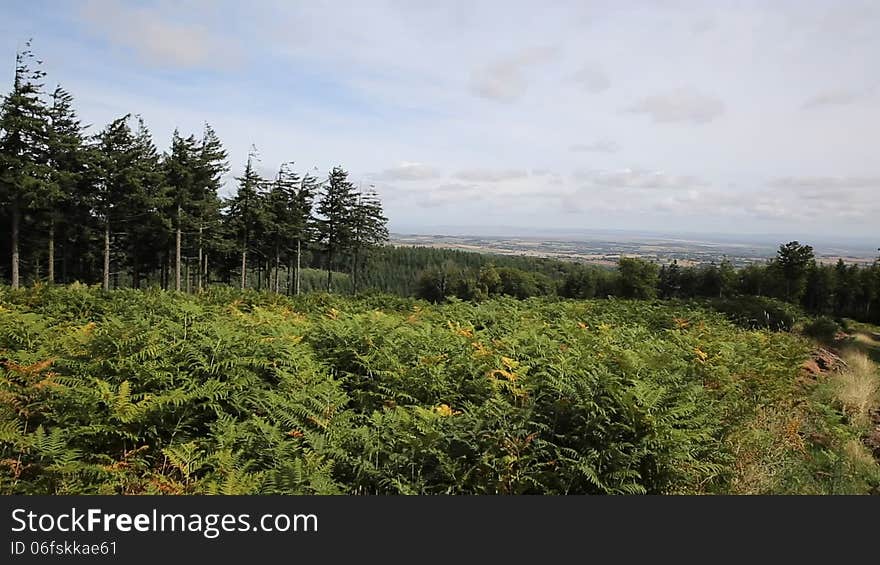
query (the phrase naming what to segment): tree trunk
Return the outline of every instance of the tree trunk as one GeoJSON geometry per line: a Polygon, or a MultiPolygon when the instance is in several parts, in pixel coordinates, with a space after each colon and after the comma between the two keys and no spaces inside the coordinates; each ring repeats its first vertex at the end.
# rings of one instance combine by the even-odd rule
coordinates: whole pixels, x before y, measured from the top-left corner
{"type": "Polygon", "coordinates": [[[55,274],[55,223],[54,218],[50,218],[50,223],[48,237],[48,265],[47,280],[48,284],[54,284],[55,274]]]}
{"type": "Polygon", "coordinates": [[[276,293],[280,293],[280,250],[276,244],[275,265],[274,286],[274,290],[276,293]]]}
{"type": "Polygon", "coordinates": [[[192,283],[191,285],[190,268],[190,261],[188,258],[185,265],[185,277],[186,283],[185,285],[187,293],[191,293],[192,283]]]}
{"type": "Polygon", "coordinates": [[[299,238],[297,241],[296,265],[295,280],[295,294],[299,295],[301,291],[301,241],[299,238]]]}
{"type": "Polygon", "coordinates": [[[292,260],[288,259],[287,269],[286,276],[286,293],[289,297],[292,294],[294,277],[293,279],[294,271],[293,264],[292,260]]]}
{"type": "Polygon", "coordinates": [[[357,294],[357,277],[358,259],[359,255],[357,246],[355,246],[353,258],[352,269],[352,294],[355,295],[357,294]]]}
{"type": "Polygon", "coordinates": [[[203,283],[203,262],[206,263],[206,259],[203,260],[203,252],[202,241],[203,227],[201,226],[199,227],[198,250],[198,260],[197,281],[197,291],[200,292],[202,291],[203,283]]]}
{"type": "Polygon", "coordinates": [[[19,244],[20,219],[20,210],[17,202],[12,204],[11,222],[12,220],[11,233],[11,285],[14,290],[20,287],[20,269],[19,244]]]}
{"type": "Polygon", "coordinates": [[[181,291],[181,243],[182,235],[180,221],[181,209],[178,204],[177,211],[176,242],[175,245],[175,290],[179,292],[181,291]]]}
{"type": "Polygon", "coordinates": [[[140,266],[137,253],[135,253],[132,259],[132,287],[136,289],[140,289],[140,281],[141,277],[140,270],[140,266]]]}
{"type": "Polygon", "coordinates": [[[327,274],[327,292],[332,294],[332,257],[333,259],[332,247],[328,249],[327,274]]]}
{"type": "Polygon", "coordinates": [[[241,291],[245,290],[246,280],[246,268],[247,260],[246,262],[247,254],[246,247],[243,247],[241,253],[241,291]]]}
{"type": "Polygon", "coordinates": [[[103,260],[103,280],[102,287],[104,291],[108,291],[110,287],[110,226],[109,219],[105,220],[103,260]]]}
{"type": "Polygon", "coordinates": [[[67,244],[62,247],[61,262],[62,260],[61,271],[61,279],[64,284],[69,281],[69,274],[68,258],[69,254],[67,244]]]}
{"type": "Polygon", "coordinates": [[[205,288],[210,284],[208,273],[209,273],[209,256],[206,251],[204,254],[204,260],[203,277],[205,288]]]}

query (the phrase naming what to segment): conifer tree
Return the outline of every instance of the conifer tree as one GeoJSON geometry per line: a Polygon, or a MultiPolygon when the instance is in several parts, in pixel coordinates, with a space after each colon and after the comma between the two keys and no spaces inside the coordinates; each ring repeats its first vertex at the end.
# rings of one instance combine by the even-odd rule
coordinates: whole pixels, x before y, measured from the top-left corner
{"type": "Polygon", "coordinates": [[[271,281],[270,288],[276,292],[280,292],[280,272],[282,253],[288,254],[292,247],[295,235],[296,219],[293,212],[297,188],[300,182],[299,175],[292,169],[292,163],[282,163],[266,197],[267,226],[264,235],[264,247],[266,255],[271,255],[274,261],[274,277],[271,281]]]}
{"type": "Polygon", "coordinates": [[[301,294],[301,282],[302,268],[301,264],[303,243],[307,243],[315,236],[314,232],[317,230],[316,220],[313,214],[314,201],[321,187],[320,181],[310,172],[306,172],[302,177],[299,188],[295,195],[292,212],[295,218],[294,228],[295,232],[295,257],[294,280],[295,294],[301,294]]]}
{"type": "Polygon", "coordinates": [[[129,126],[130,115],[126,115],[109,124],[96,138],[97,169],[94,197],[95,211],[103,226],[103,268],[102,285],[105,290],[110,289],[111,243],[114,225],[121,227],[118,247],[127,251],[126,255],[133,267],[133,282],[136,287],[144,263],[155,264],[155,255],[145,261],[140,253],[153,252],[161,246],[162,225],[158,211],[167,205],[161,192],[162,177],[157,154],[148,130],[140,117],[135,133],[129,126]]]}
{"type": "Polygon", "coordinates": [[[11,283],[13,288],[20,287],[20,244],[23,212],[34,207],[46,191],[46,144],[48,124],[48,111],[41,99],[44,73],[39,67],[40,61],[36,60],[28,42],[24,50],[16,54],[14,82],[12,90],[3,100],[0,110],[0,201],[9,211],[11,235],[11,283]]]}
{"type": "Polygon", "coordinates": [[[388,239],[387,219],[384,215],[380,199],[371,184],[366,192],[358,191],[356,203],[352,211],[352,262],[351,275],[353,292],[357,294],[358,286],[358,274],[361,267],[361,262],[370,248],[385,243],[388,239]]]}
{"type": "Polygon", "coordinates": [[[205,283],[207,285],[208,269],[208,256],[205,248],[219,248],[220,228],[220,209],[221,205],[218,193],[222,185],[222,177],[229,169],[227,160],[228,155],[216,133],[210,125],[206,123],[199,147],[199,156],[195,174],[195,187],[196,191],[193,214],[198,233],[198,264],[197,287],[200,291],[205,283]]]}
{"type": "Polygon", "coordinates": [[[175,237],[175,266],[174,270],[175,282],[174,287],[176,291],[181,291],[182,259],[182,242],[183,226],[190,213],[191,205],[195,197],[198,165],[197,142],[194,136],[183,139],[176,129],[172,137],[171,152],[164,164],[165,168],[166,181],[169,192],[168,196],[171,204],[170,214],[173,218],[175,237]]]}
{"type": "Polygon", "coordinates": [[[50,120],[47,142],[48,180],[43,206],[48,224],[48,237],[47,280],[50,284],[55,282],[55,264],[56,230],[59,224],[75,221],[77,205],[87,164],[84,129],[73,108],[73,97],[58,85],[51,96],[52,102],[48,112],[50,120]]]}
{"type": "Polygon", "coordinates": [[[352,219],[354,209],[357,203],[357,196],[354,185],[348,179],[348,173],[340,166],[336,166],[332,170],[324,187],[324,191],[317,207],[319,217],[317,221],[319,240],[323,247],[326,257],[327,279],[327,292],[332,292],[332,276],[335,259],[348,249],[352,240],[353,226],[352,219]]]}
{"type": "Polygon", "coordinates": [[[247,281],[247,258],[252,239],[257,231],[262,213],[261,206],[261,187],[265,182],[254,169],[254,162],[257,158],[256,149],[252,148],[248,158],[244,174],[236,179],[239,185],[237,195],[230,201],[229,210],[229,215],[231,226],[239,242],[241,262],[241,275],[240,288],[244,291],[247,281]]]}

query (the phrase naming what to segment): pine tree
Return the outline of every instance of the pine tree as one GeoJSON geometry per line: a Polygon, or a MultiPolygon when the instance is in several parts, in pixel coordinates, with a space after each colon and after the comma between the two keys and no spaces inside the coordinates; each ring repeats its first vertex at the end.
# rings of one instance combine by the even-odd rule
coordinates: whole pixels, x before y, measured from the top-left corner
{"type": "Polygon", "coordinates": [[[208,273],[208,256],[205,248],[216,249],[220,247],[218,240],[222,235],[220,231],[220,209],[221,205],[218,192],[222,184],[222,177],[229,169],[227,161],[228,155],[213,128],[206,122],[199,148],[199,157],[195,173],[195,196],[193,215],[198,231],[198,264],[197,287],[199,291],[207,283],[208,273]]]}
{"type": "Polygon", "coordinates": [[[48,177],[48,185],[42,205],[48,222],[48,238],[47,279],[50,284],[55,282],[55,264],[56,230],[59,225],[77,217],[78,201],[87,165],[87,158],[85,154],[85,128],[78,119],[73,108],[73,97],[58,85],[52,95],[52,104],[48,112],[50,120],[47,143],[48,177]]]}
{"type": "Polygon", "coordinates": [[[40,61],[35,59],[28,40],[24,50],[16,54],[14,85],[10,93],[4,98],[0,112],[0,202],[9,209],[11,233],[11,283],[13,288],[20,287],[20,243],[23,212],[40,201],[46,190],[46,145],[48,125],[48,111],[41,99],[43,71],[39,69],[40,61]]]}
{"type": "Polygon", "coordinates": [[[113,226],[120,225],[118,248],[125,250],[124,257],[131,261],[134,286],[138,285],[138,280],[145,264],[155,265],[156,250],[161,248],[168,223],[163,221],[158,212],[168,205],[162,193],[162,176],[156,151],[149,132],[142,120],[138,117],[138,129],[133,133],[128,123],[132,115],[127,115],[114,121],[97,135],[95,149],[97,157],[94,199],[95,211],[103,226],[103,268],[102,285],[105,290],[110,289],[111,241],[113,226]]]}
{"type": "Polygon", "coordinates": [[[358,286],[358,274],[361,267],[361,261],[366,259],[366,255],[370,248],[385,243],[388,239],[387,219],[384,215],[380,198],[371,184],[366,192],[358,191],[357,200],[352,212],[352,264],[351,275],[353,292],[357,294],[358,286]]]}
{"type": "Polygon", "coordinates": [[[244,291],[247,281],[247,257],[252,238],[257,233],[262,213],[261,190],[264,181],[254,169],[254,162],[257,158],[256,151],[253,147],[248,157],[244,174],[236,179],[239,185],[237,194],[229,203],[229,217],[231,226],[239,241],[241,262],[241,280],[240,287],[244,291]]]}
{"type": "Polygon", "coordinates": [[[171,206],[170,214],[173,218],[175,237],[175,266],[174,270],[176,291],[181,291],[182,262],[182,239],[183,227],[191,212],[192,203],[195,197],[198,165],[197,142],[194,136],[183,139],[176,129],[172,137],[171,153],[166,159],[164,163],[166,181],[169,192],[168,196],[171,206]]]}
{"type": "Polygon", "coordinates": [[[124,198],[121,221],[124,228],[123,238],[124,252],[123,256],[131,270],[133,285],[138,288],[141,276],[159,268],[163,263],[159,251],[168,248],[171,218],[162,211],[168,209],[172,200],[168,192],[158,153],[149,130],[139,115],[134,136],[132,170],[133,176],[129,191],[124,198]]]}
{"type": "Polygon", "coordinates": [[[334,260],[348,249],[352,240],[353,230],[352,218],[354,209],[357,203],[357,196],[354,185],[348,181],[348,174],[342,167],[338,166],[332,169],[317,209],[319,216],[317,223],[319,238],[326,255],[327,279],[327,291],[332,293],[332,276],[334,264],[334,260]]]}
{"type": "Polygon", "coordinates": [[[301,291],[301,267],[303,242],[307,243],[314,237],[317,226],[313,211],[315,198],[321,186],[317,178],[309,172],[302,176],[299,188],[295,195],[292,212],[295,219],[294,227],[295,233],[295,254],[294,285],[297,296],[301,291]]]}
{"type": "Polygon", "coordinates": [[[296,220],[292,213],[292,205],[294,201],[297,187],[300,181],[299,175],[293,171],[292,163],[283,163],[280,168],[266,196],[266,205],[267,219],[263,245],[264,255],[273,257],[274,263],[274,277],[271,281],[270,289],[278,293],[280,289],[280,271],[282,255],[289,253],[293,244],[295,224],[296,220]]]}

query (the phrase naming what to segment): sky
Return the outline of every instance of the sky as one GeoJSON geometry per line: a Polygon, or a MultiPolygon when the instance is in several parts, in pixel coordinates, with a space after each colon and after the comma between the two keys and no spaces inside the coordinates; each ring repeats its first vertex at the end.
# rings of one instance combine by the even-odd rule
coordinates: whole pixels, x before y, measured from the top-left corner
{"type": "Polygon", "coordinates": [[[15,52],[31,36],[51,88],[58,82],[74,95],[80,115],[94,133],[115,118],[130,112],[143,116],[161,150],[167,150],[173,129],[198,134],[209,121],[230,152],[230,192],[253,144],[262,173],[271,177],[283,161],[294,161],[299,171],[345,166],[354,182],[379,191],[393,231],[432,233],[437,226],[513,226],[524,229],[631,229],[671,232],[760,233],[808,236],[835,235],[880,239],[880,3],[873,1],[662,1],[372,0],[368,2],[269,0],[83,1],[5,0],[0,4],[0,78],[11,84],[15,52]]]}

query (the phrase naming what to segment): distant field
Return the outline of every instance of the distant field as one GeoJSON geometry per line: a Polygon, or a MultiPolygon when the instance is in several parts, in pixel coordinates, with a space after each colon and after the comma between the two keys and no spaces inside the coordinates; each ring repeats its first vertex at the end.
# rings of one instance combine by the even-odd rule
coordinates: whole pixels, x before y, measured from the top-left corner
{"type": "MultiPolygon", "coordinates": [[[[718,262],[725,258],[737,267],[755,263],[762,263],[774,256],[776,252],[776,245],[766,245],[723,243],[685,239],[653,240],[563,240],[528,238],[509,238],[485,236],[457,236],[392,234],[391,243],[395,245],[407,245],[451,249],[506,255],[516,255],[551,258],[598,265],[615,266],[620,257],[637,257],[664,263],[676,261],[682,266],[691,266],[718,262]]],[[[839,258],[850,264],[870,265],[876,258],[876,253],[866,251],[843,254],[839,251],[824,253],[817,248],[817,261],[821,263],[836,263],[839,258]]]]}

